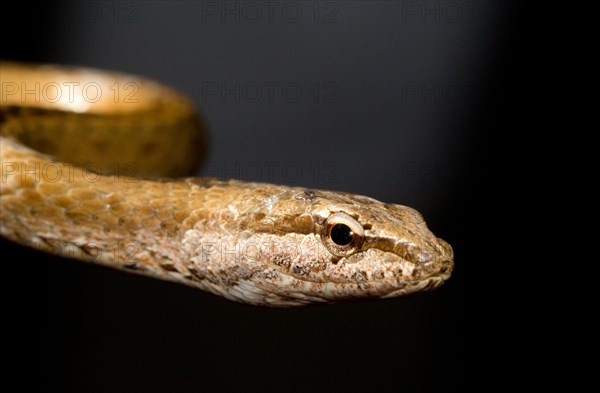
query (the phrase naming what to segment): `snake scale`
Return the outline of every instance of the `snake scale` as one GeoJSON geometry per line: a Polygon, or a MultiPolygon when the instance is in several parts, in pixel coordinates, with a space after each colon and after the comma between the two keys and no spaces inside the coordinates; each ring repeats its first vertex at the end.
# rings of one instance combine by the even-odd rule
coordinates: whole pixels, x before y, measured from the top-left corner
{"type": "Polygon", "coordinates": [[[436,288],[451,276],[454,262],[452,248],[429,231],[422,217],[415,209],[347,193],[221,179],[180,177],[192,173],[206,147],[203,126],[189,100],[169,88],[141,77],[114,72],[66,66],[24,64],[4,61],[0,63],[1,100],[0,105],[0,234],[8,240],[58,255],[193,286],[231,300],[259,306],[286,307],[362,299],[395,297],[436,288]]]}

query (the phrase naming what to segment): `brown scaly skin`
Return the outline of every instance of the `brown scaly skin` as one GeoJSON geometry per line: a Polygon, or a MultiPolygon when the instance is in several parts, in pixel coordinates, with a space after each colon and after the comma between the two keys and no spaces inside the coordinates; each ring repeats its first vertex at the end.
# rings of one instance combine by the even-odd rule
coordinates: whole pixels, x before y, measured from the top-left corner
{"type": "MultiPolygon", "coordinates": [[[[172,91],[137,77],[140,87],[141,101],[118,115],[111,105],[95,113],[68,113],[70,107],[60,108],[15,100],[0,103],[0,144],[0,233],[11,240],[56,254],[191,285],[233,300],[256,305],[284,307],[367,298],[394,297],[435,288],[451,276],[454,256],[449,245],[431,233],[419,213],[409,207],[383,203],[367,197],[338,192],[212,179],[146,180],[104,170],[102,176],[85,169],[110,168],[110,147],[126,144],[140,173],[147,175],[158,167],[156,157],[142,152],[150,147],[158,155],[183,149],[182,159],[157,170],[159,175],[185,172],[189,161],[194,159],[193,142],[202,141],[202,131],[189,103],[172,91]],[[71,162],[102,162],[102,165],[82,167],[66,164],[24,146],[22,142],[56,155],[67,149],[62,145],[79,143],[82,138],[57,140],[49,137],[62,125],[61,119],[68,119],[67,135],[75,135],[80,125],[95,123],[96,136],[84,140],[86,156],[74,154],[65,158],[71,162]],[[175,127],[186,142],[169,144],[169,127],[175,127]],[[144,138],[132,138],[138,128],[136,121],[145,117],[144,138]],[[338,228],[349,230],[340,242],[338,228]],[[121,143],[102,142],[109,137],[121,143]],[[161,143],[152,142],[155,134],[161,143]]],[[[126,84],[126,75],[88,70],[47,67],[42,75],[35,67],[0,62],[0,72],[18,81],[49,81],[57,73],[77,72],[92,80],[102,77],[110,84],[116,80],[126,84]]],[[[118,163],[128,162],[126,156],[118,155],[118,163]]]]}

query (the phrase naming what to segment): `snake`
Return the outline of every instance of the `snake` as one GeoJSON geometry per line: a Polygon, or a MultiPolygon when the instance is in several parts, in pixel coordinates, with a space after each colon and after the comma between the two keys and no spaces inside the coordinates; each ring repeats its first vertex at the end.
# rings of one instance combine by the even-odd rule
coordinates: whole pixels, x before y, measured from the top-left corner
{"type": "Polygon", "coordinates": [[[452,247],[429,230],[422,216],[416,209],[350,193],[209,177],[192,177],[207,149],[206,126],[189,98],[169,87],[148,78],[115,71],[74,66],[1,61],[0,68],[1,95],[0,100],[0,235],[9,241],[55,255],[191,286],[236,302],[265,307],[289,307],[397,297],[435,289],[450,278],[455,264],[452,247]]]}

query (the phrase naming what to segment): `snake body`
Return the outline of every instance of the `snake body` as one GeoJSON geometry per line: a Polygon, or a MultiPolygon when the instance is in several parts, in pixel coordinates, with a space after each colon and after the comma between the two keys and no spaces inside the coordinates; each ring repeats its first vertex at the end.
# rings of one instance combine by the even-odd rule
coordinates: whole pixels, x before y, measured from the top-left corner
{"type": "Polygon", "coordinates": [[[189,174],[200,158],[204,145],[204,130],[189,100],[163,85],[136,76],[81,68],[1,62],[0,143],[0,234],[14,242],[59,255],[189,285],[235,301],[262,306],[285,307],[359,299],[395,297],[435,288],[450,277],[453,267],[452,247],[429,231],[421,215],[412,208],[347,193],[208,178],[163,178],[189,174]],[[116,95],[125,85],[137,93],[128,101],[116,95]]]}

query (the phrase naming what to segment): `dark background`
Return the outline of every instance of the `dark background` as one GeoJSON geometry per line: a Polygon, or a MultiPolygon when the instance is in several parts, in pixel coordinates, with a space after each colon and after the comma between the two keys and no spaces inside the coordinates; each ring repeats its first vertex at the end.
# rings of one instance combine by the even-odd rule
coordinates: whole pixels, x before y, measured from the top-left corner
{"type": "Polygon", "coordinates": [[[73,64],[120,70],[151,77],[186,93],[194,101],[210,128],[210,153],[203,168],[205,174],[347,191],[414,207],[423,213],[432,231],[452,244],[457,258],[454,277],[439,290],[411,298],[286,310],[273,310],[240,305],[197,290],[45,255],[1,240],[6,274],[4,322],[11,332],[4,338],[12,363],[28,376],[18,382],[33,387],[70,392],[163,392],[228,390],[293,391],[385,390],[429,392],[464,388],[467,371],[465,347],[471,328],[465,324],[467,280],[481,260],[481,243],[475,239],[486,211],[481,184],[486,175],[488,143],[508,124],[505,116],[510,98],[506,83],[517,61],[512,45],[516,38],[516,22],[509,2],[381,1],[283,1],[269,16],[269,2],[131,1],[72,2],[50,5],[13,4],[2,12],[13,37],[3,45],[0,59],[73,64]],[[261,87],[262,96],[257,98],[255,86],[261,87]]]}

